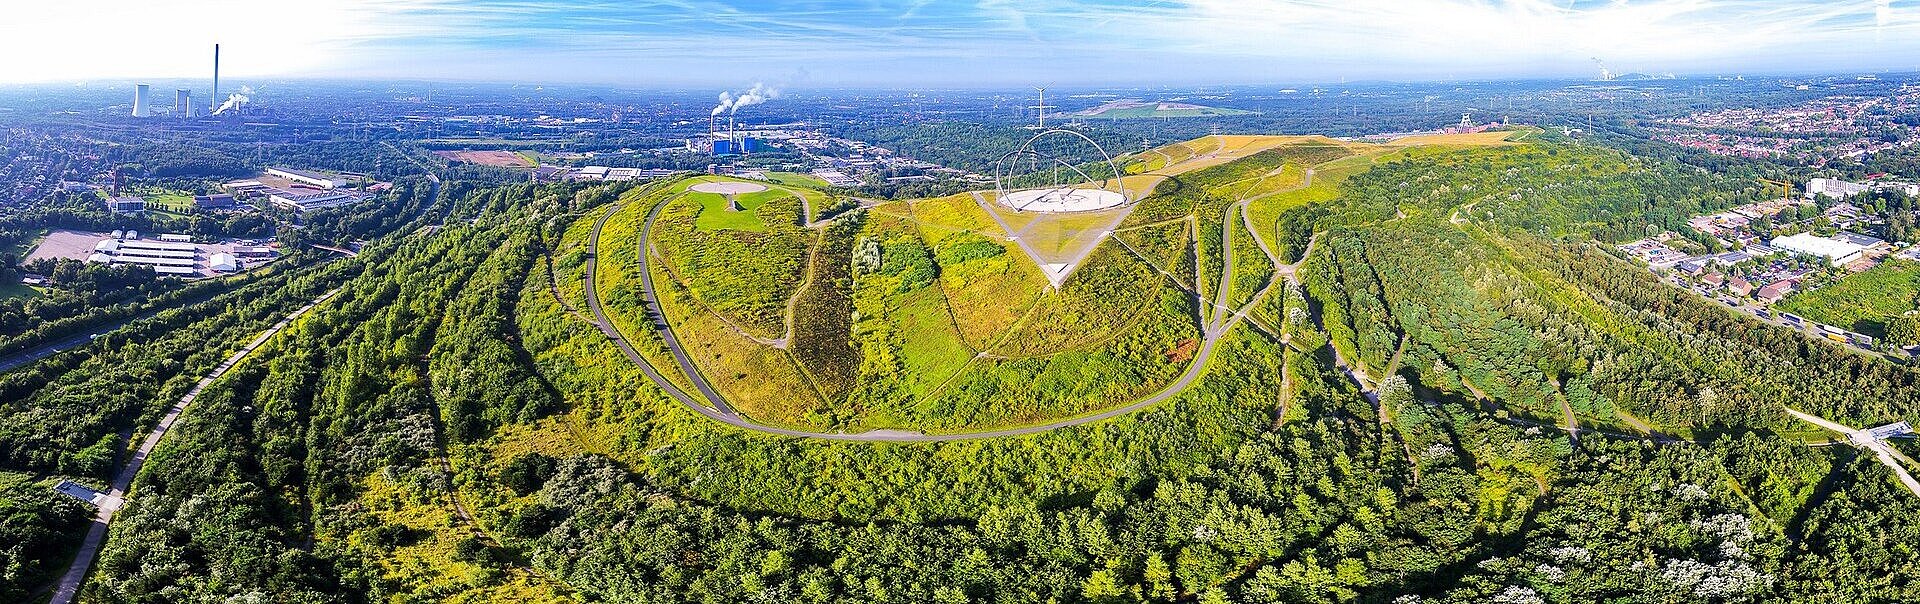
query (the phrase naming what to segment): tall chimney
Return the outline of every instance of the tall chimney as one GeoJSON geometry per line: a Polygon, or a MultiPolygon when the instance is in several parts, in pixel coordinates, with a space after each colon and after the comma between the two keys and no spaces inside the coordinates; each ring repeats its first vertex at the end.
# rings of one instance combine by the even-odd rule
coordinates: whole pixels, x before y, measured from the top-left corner
{"type": "Polygon", "coordinates": [[[210,108],[216,109],[223,102],[219,94],[219,64],[220,46],[217,42],[214,46],[213,63],[213,89],[210,108]]]}

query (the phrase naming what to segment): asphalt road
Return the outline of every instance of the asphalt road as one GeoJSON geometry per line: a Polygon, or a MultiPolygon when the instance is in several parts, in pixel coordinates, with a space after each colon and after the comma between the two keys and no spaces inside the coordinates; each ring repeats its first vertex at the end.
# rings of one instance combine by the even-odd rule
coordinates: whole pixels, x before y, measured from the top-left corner
{"type": "Polygon", "coordinates": [[[0,373],[24,366],[66,350],[87,344],[97,335],[116,330],[135,320],[148,317],[155,313],[148,313],[147,315],[94,328],[36,348],[11,355],[0,361],[0,373]]]}
{"type": "Polygon", "coordinates": [[[128,490],[150,454],[174,423],[208,385],[224,375],[242,360],[291,323],[339,292],[337,288],[320,296],[281,320],[218,365],[183,395],[141,443],[127,463],[115,476],[108,492],[110,503],[99,508],[79,551],[56,587],[50,604],[72,604],[106,535],[109,524],[128,496],[128,490]]]}
{"type": "MultiPolygon", "coordinates": [[[[660,310],[650,271],[642,270],[641,292],[648,317],[661,332],[675,363],[688,378],[705,403],[672,383],[635,350],[609,319],[598,295],[596,278],[599,238],[605,223],[624,203],[616,203],[597,219],[589,235],[587,269],[587,299],[593,319],[599,329],[652,381],[685,407],[710,419],[742,429],[766,434],[826,440],[872,442],[947,442],[1028,435],[1101,421],[1134,412],[1171,399],[1186,390],[1203,372],[1220,338],[1246,316],[1245,308],[1204,332],[1200,347],[1186,369],[1175,381],[1156,393],[1127,405],[1098,413],[1029,426],[980,432],[949,434],[932,434],[895,430],[876,430],[862,433],[818,432],[763,425],[742,416],[717,393],[695,367],[660,310]]],[[[650,241],[650,232],[666,200],[651,207],[639,234],[642,241],[650,241]]],[[[1196,296],[1195,305],[1205,305],[1207,301],[1196,296]]],[[[1231,253],[1223,261],[1230,267],[1231,253]]]]}

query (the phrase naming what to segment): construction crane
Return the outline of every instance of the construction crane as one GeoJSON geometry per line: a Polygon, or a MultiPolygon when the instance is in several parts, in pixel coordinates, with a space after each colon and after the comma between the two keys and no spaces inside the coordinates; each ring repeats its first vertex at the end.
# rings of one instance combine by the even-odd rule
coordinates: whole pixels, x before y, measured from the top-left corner
{"type": "Polygon", "coordinates": [[[1782,187],[1783,195],[1782,200],[1788,200],[1792,199],[1792,194],[1794,187],[1791,182],[1773,180],[1761,178],[1756,180],[1769,185],[1782,187]]]}

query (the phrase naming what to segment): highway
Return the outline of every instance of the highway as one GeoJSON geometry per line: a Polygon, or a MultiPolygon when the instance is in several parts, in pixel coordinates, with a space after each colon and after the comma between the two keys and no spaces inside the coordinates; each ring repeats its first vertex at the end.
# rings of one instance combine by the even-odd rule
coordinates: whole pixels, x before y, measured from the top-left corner
{"type": "Polygon", "coordinates": [[[123,506],[134,478],[138,475],[149,455],[177,420],[207,386],[227,373],[245,358],[290,324],[340,291],[336,288],[323,294],[273,325],[213,369],[183,395],[145,438],[129,460],[115,476],[108,491],[108,504],[96,509],[96,516],[76,556],[56,587],[50,604],[71,604],[76,597],[117,511],[123,506]]]}
{"type": "MultiPolygon", "coordinates": [[[[589,234],[587,250],[587,300],[593,323],[652,381],[683,406],[712,420],[742,429],[772,435],[839,441],[876,442],[948,442],[1029,435],[1102,421],[1137,411],[1171,399],[1188,389],[1202,374],[1219,340],[1244,318],[1252,303],[1220,321],[1208,321],[1199,350],[1179,377],[1160,391],[1124,406],[1097,413],[1028,426],[970,433],[930,434],[897,430],[876,430],[858,433],[808,431],[760,424],[739,414],[710,384],[696,368],[661,311],[650,271],[643,268],[640,293],[649,319],[659,330],[678,368],[690,380],[699,398],[675,385],[639,354],[611,322],[599,297],[597,285],[597,261],[600,256],[599,241],[605,222],[626,203],[617,201],[598,217],[589,234]]],[[[651,230],[660,212],[672,198],[668,197],[650,208],[639,234],[642,242],[650,241],[651,230]]],[[[1196,307],[1205,306],[1209,301],[1195,295],[1196,307]]],[[[1230,270],[1231,254],[1226,254],[1223,269],[1230,270]]]]}

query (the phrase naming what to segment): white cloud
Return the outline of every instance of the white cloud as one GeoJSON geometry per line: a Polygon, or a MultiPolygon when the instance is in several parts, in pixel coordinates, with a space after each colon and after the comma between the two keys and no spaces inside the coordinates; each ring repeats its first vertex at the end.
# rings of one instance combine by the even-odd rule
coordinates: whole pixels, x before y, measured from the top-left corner
{"type": "Polygon", "coordinates": [[[1055,81],[1325,80],[1343,76],[1413,78],[1590,73],[1596,56],[1617,72],[1908,68],[1920,51],[1920,18],[1905,0],[1149,0],[1116,4],[1108,0],[974,0],[965,3],[912,0],[742,2],[713,0],[616,1],[612,0],[35,0],[9,7],[0,28],[0,82],[207,76],[211,43],[223,43],[223,76],[300,75],[528,80],[732,82],[808,68],[827,82],[864,78],[864,83],[1044,79],[1055,81]]]}

